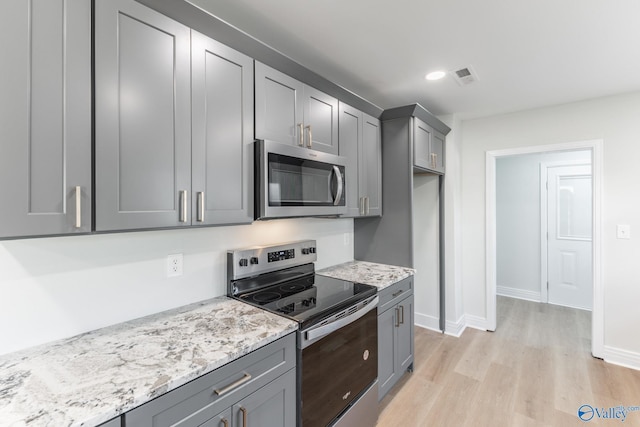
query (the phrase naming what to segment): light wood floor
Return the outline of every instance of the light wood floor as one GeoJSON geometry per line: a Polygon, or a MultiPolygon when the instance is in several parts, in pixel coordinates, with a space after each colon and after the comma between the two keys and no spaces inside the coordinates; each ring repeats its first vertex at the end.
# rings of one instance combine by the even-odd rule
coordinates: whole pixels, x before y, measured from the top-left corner
{"type": "Polygon", "coordinates": [[[578,408],[584,404],[599,408],[640,406],[640,372],[606,363],[590,356],[590,313],[556,306],[498,297],[498,328],[494,333],[468,329],[458,338],[416,327],[414,372],[405,375],[380,404],[378,427],[397,426],[471,426],[475,427],[526,426],[640,426],[640,412],[629,412],[625,422],[620,425],[620,420],[594,418],[586,424],[577,417],[578,408]]]}

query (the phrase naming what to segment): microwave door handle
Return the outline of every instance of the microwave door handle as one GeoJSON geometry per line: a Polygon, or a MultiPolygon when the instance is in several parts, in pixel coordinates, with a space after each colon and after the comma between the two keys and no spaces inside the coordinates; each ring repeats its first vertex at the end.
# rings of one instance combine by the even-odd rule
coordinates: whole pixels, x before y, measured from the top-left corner
{"type": "Polygon", "coordinates": [[[343,177],[338,166],[334,165],[333,167],[333,171],[337,181],[337,192],[335,197],[333,203],[334,206],[338,206],[342,197],[343,189],[344,191],[343,184],[343,177]]]}
{"type": "Polygon", "coordinates": [[[377,296],[364,307],[357,311],[347,316],[328,324],[306,331],[306,340],[311,341],[323,337],[359,319],[369,312],[377,307],[380,298],[377,296]]]}

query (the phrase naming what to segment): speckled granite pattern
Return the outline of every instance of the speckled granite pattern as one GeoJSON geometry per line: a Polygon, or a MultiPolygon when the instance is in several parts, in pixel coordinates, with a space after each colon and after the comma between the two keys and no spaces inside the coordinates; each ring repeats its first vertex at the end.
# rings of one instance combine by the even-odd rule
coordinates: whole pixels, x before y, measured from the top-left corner
{"type": "Polygon", "coordinates": [[[138,319],[0,357],[0,426],[95,426],[244,355],[297,329],[297,323],[226,297],[218,297],[213,299],[138,319]]]}
{"type": "Polygon", "coordinates": [[[368,262],[360,261],[351,261],[317,271],[316,274],[372,285],[377,287],[381,290],[405,278],[415,274],[415,270],[410,268],[368,262]]]}

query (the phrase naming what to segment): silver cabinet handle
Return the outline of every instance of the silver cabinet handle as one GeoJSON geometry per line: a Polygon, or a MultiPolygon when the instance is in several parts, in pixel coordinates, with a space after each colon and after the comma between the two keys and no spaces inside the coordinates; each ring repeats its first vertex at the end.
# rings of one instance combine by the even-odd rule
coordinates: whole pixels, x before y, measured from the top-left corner
{"type": "Polygon", "coordinates": [[[204,210],[205,212],[204,205],[204,192],[197,192],[197,210],[198,208],[197,215],[197,221],[199,222],[203,222],[204,220],[204,210]]]}
{"type": "Polygon", "coordinates": [[[219,396],[221,396],[236,388],[250,380],[251,380],[252,376],[250,374],[246,373],[245,373],[242,378],[241,378],[234,382],[220,389],[215,389],[214,392],[219,396]]]}
{"type": "Polygon", "coordinates": [[[359,212],[362,217],[364,214],[364,197],[360,197],[359,200],[359,212]]]}
{"type": "Polygon", "coordinates": [[[77,228],[81,228],[82,224],[81,219],[82,215],[81,206],[81,187],[76,185],[75,190],[75,196],[76,208],[75,217],[76,215],[75,223],[75,227],[77,228]]]}
{"type": "Polygon", "coordinates": [[[298,133],[298,145],[300,146],[304,146],[304,132],[303,123],[298,123],[299,132],[298,133]]]}
{"type": "Polygon", "coordinates": [[[307,125],[305,128],[308,132],[308,137],[307,146],[308,148],[312,148],[312,130],[311,125],[307,125]]]}
{"type": "Polygon", "coordinates": [[[395,308],[396,318],[396,325],[394,326],[399,327],[400,325],[400,320],[399,308],[397,307],[395,308]]]}
{"type": "Polygon", "coordinates": [[[223,427],[229,427],[229,425],[228,420],[223,418],[221,421],[223,423],[223,427]]]}
{"type": "Polygon", "coordinates": [[[404,324],[404,307],[405,306],[401,305],[400,306],[401,317],[400,324],[404,324]]]}
{"type": "Polygon", "coordinates": [[[241,410],[242,414],[243,427],[247,427],[247,412],[246,408],[240,407],[240,412],[241,410]]]}
{"type": "Polygon", "coordinates": [[[369,215],[369,198],[367,195],[365,198],[365,215],[369,215]]]}
{"type": "Polygon", "coordinates": [[[182,190],[181,192],[180,190],[180,206],[179,221],[185,223],[183,222],[187,222],[187,204],[188,194],[186,190],[182,190]]]}
{"type": "Polygon", "coordinates": [[[431,159],[432,169],[436,169],[437,165],[437,154],[435,153],[431,153],[431,159]]]}
{"type": "Polygon", "coordinates": [[[404,290],[402,289],[400,289],[400,290],[392,294],[392,298],[396,298],[398,295],[402,294],[404,290]]]}
{"type": "Polygon", "coordinates": [[[342,175],[338,166],[334,165],[333,168],[334,173],[337,181],[337,186],[338,186],[336,195],[334,199],[333,205],[338,206],[342,197],[343,189],[344,191],[343,183],[343,179],[342,175]]]}

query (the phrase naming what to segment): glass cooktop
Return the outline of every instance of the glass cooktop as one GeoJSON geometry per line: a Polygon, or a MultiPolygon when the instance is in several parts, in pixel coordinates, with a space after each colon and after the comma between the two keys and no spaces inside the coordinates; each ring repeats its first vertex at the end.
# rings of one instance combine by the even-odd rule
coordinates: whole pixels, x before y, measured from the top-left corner
{"type": "Polygon", "coordinates": [[[310,324],[377,293],[377,287],[313,274],[296,279],[274,285],[252,292],[238,296],[241,300],[279,314],[305,324],[310,324]]]}

